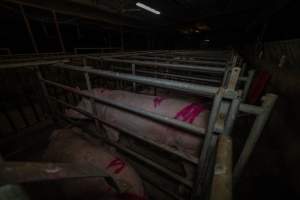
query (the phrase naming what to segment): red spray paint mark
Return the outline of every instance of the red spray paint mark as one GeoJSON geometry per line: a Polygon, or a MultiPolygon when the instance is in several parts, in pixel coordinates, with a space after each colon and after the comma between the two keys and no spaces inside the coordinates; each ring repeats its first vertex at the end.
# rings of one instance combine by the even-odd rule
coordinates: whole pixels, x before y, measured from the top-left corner
{"type": "Polygon", "coordinates": [[[167,98],[157,96],[157,98],[156,96],[153,100],[154,106],[155,108],[160,105],[162,101],[166,99],[167,98]]]}
{"type": "Polygon", "coordinates": [[[185,107],[180,111],[176,114],[175,119],[176,119],[190,123],[193,123],[194,119],[203,111],[205,110],[204,106],[200,103],[193,103],[185,107]]]}
{"type": "Polygon", "coordinates": [[[118,158],[116,158],[110,162],[107,166],[106,169],[112,168],[116,169],[114,171],[115,174],[119,174],[124,168],[126,165],[124,161],[118,158]]]}

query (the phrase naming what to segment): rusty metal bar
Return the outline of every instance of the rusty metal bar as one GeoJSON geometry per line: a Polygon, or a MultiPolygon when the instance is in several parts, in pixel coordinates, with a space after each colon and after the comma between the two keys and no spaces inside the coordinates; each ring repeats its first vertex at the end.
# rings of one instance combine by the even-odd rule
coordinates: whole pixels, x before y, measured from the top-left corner
{"type": "Polygon", "coordinates": [[[232,156],[233,152],[232,145],[232,141],[230,137],[224,135],[220,135],[218,141],[217,149],[216,158],[214,169],[214,174],[212,182],[212,186],[210,194],[210,200],[232,200],[232,156]]]}

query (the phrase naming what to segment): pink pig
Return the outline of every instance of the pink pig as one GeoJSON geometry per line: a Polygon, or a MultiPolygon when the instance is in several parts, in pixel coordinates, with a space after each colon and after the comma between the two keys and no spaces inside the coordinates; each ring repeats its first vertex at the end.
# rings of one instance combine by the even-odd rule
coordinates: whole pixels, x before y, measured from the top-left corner
{"type": "MultiPolygon", "coordinates": [[[[196,101],[180,98],[172,98],[139,94],[126,91],[116,90],[111,90],[100,88],[95,88],[93,91],[95,95],[110,101],[140,109],[185,122],[201,128],[206,128],[208,121],[208,117],[209,113],[201,100],[196,101]]],[[[99,118],[111,124],[124,128],[137,135],[159,143],[173,147],[185,153],[195,155],[198,153],[202,142],[200,137],[187,133],[181,130],[154,121],[116,108],[97,103],[96,106],[99,118]]],[[[84,97],[77,107],[86,111],[90,112],[92,111],[90,101],[84,97]]],[[[112,128],[105,126],[108,137],[114,141],[118,141],[118,132],[112,128]]],[[[77,111],[69,109],[65,114],[69,117],[83,119],[88,118],[77,111]]]]}
{"type": "Polygon", "coordinates": [[[93,165],[103,171],[107,172],[107,174],[112,176],[119,188],[121,193],[116,193],[116,188],[107,183],[106,179],[100,178],[90,178],[66,180],[62,181],[62,188],[65,194],[70,198],[80,199],[80,197],[86,199],[99,199],[125,197],[122,199],[135,200],[145,200],[144,188],[141,180],[135,170],[119,155],[111,152],[106,148],[90,142],[82,137],[82,136],[87,134],[82,133],[80,129],[76,128],[71,128],[67,129],[62,129],[54,131],[49,145],[45,154],[45,158],[50,161],[61,162],[86,163],[93,165]]]}

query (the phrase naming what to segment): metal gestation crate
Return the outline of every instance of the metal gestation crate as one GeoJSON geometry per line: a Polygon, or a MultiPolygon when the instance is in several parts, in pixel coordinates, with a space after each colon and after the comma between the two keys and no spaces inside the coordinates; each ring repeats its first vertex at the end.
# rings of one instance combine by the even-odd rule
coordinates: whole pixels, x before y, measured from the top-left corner
{"type": "MultiPolygon", "coordinates": [[[[246,66],[241,57],[231,51],[168,51],[162,50],[160,51],[150,51],[115,53],[111,53],[103,55],[76,55],[76,62],[72,62],[72,56],[58,59],[44,60],[39,59],[28,62],[4,64],[0,65],[0,69],[27,67],[34,69],[42,88],[44,96],[50,108],[52,116],[55,120],[63,118],[56,105],[60,105],[76,110],[94,121],[96,134],[100,134],[99,124],[105,124],[123,131],[129,137],[133,137],[193,165],[197,171],[195,179],[192,181],[162,166],[138,152],[133,151],[125,146],[106,140],[109,144],[150,168],[154,169],[178,184],[189,189],[191,199],[207,198],[214,199],[232,199],[232,183],[237,181],[252,152],[256,142],[260,136],[270,114],[277,97],[274,93],[265,95],[260,106],[243,103],[251,84],[254,73],[253,71],[246,72],[246,66]],[[93,94],[91,75],[108,79],[131,82],[131,90],[136,91],[137,84],[174,90],[198,96],[203,96],[212,100],[207,130],[181,121],[119,103],[114,103],[93,94]],[[113,124],[109,124],[97,117],[96,103],[103,104],[183,130],[190,134],[200,137],[204,140],[199,157],[184,154],[180,151],[138,136],[113,124]],[[239,112],[247,113],[256,116],[244,146],[237,161],[231,170],[232,161],[231,156],[222,157],[222,151],[229,151],[228,155],[232,155],[231,140],[231,135],[233,127],[239,112]],[[79,90],[66,84],[47,79],[42,72],[45,67],[56,69],[63,69],[67,71],[75,71],[84,75],[85,84],[89,92],[79,90]],[[92,113],[87,112],[49,93],[49,87],[55,87],[80,96],[89,99],[93,108],[92,113]],[[220,74],[217,79],[213,78],[215,74],[220,74]],[[197,76],[193,76],[193,72],[197,72],[197,76]],[[183,76],[180,72],[188,74],[183,76]]],[[[162,186],[154,185],[174,199],[184,199],[179,195],[166,190],[162,186]]],[[[69,123],[73,123],[71,119],[66,119],[69,123]]]]}

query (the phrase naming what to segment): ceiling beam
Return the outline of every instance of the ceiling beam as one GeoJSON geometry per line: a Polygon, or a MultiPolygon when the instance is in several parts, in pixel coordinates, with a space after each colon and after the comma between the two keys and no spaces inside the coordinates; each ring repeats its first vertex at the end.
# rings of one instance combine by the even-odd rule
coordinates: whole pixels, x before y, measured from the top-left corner
{"type": "Polygon", "coordinates": [[[4,1],[12,3],[26,6],[44,10],[48,10],[50,11],[54,10],[58,13],[66,15],[77,16],[81,18],[86,19],[103,22],[114,25],[119,26],[135,28],[149,30],[154,28],[159,29],[161,28],[157,26],[152,26],[148,24],[146,26],[144,23],[127,19],[116,14],[112,13],[102,10],[98,7],[93,8],[85,6],[80,5],[73,2],[61,0],[56,1],[56,0],[49,1],[27,0],[4,0],[4,1]]]}

